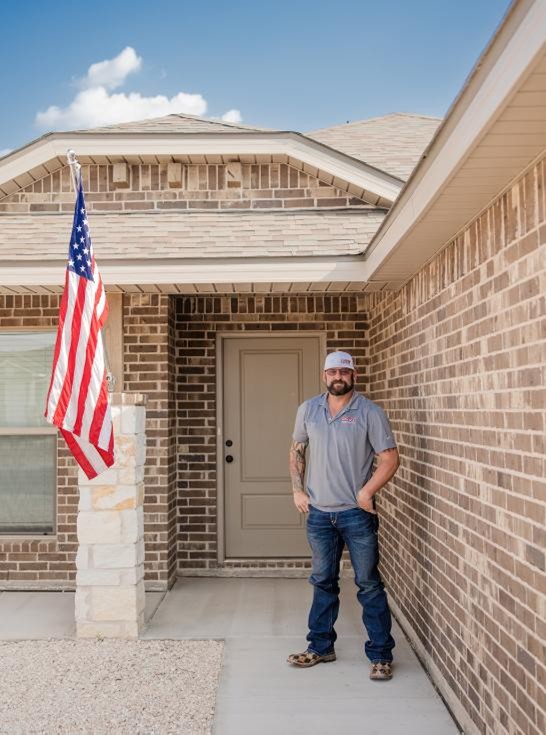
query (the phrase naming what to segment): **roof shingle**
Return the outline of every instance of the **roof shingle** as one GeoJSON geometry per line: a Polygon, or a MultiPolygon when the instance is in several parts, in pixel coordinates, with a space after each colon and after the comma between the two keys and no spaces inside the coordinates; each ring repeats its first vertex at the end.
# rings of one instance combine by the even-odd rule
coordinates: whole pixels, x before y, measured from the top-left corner
{"type": "Polygon", "coordinates": [[[208,132],[212,133],[255,132],[271,132],[271,129],[245,125],[240,123],[230,123],[218,120],[212,120],[198,116],[185,114],[171,114],[166,116],[116,124],[83,130],[76,130],[70,132],[109,133],[198,133],[208,132]]]}
{"type": "Polygon", "coordinates": [[[404,113],[394,113],[388,115],[335,126],[306,133],[307,136],[402,179],[407,180],[440,124],[441,118],[404,113]]]}
{"type": "MultiPolygon", "coordinates": [[[[385,209],[371,209],[305,210],[244,212],[202,212],[93,213],[91,224],[92,241],[99,264],[112,259],[215,258],[350,255],[362,253],[385,216],[385,209]]],[[[5,214],[1,216],[0,239],[0,261],[47,261],[65,259],[68,251],[68,238],[72,224],[72,215],[33,214],[29,215],[5,214]]]]}

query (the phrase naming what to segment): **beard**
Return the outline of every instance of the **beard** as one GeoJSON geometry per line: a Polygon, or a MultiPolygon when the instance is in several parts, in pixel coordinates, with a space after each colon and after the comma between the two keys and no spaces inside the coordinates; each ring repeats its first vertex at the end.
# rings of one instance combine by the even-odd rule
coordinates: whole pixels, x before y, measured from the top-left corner
{"type": "Polygon", "coordinates": [[[341,379],[334,379],[331,383],[327,384],[327,389],[330,394],[334,396],[341,396],[346,394],[350,392],[354,387],[354,378],[350,377],[349,383],[341,379]]]}

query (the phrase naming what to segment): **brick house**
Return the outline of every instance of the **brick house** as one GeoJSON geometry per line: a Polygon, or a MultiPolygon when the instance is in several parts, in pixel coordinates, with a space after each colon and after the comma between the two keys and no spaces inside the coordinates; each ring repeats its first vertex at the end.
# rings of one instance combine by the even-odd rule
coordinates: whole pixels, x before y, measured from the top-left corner
{"type": "Polygon", "coordinates": [[[292,513],[285,459],[295,408],[302,399],[319,391],[320,360],[333,347],[350,350],[362,367],[359,388],[388,410],[403,460],[397,476],[380,494],[382,565],[393,610],[465,731],[537,734],[545,731],[544,648],[546,486],[544,480],[544,387],[546,68],[546,11],[542,2],[515,1],[442,123],[433,118],[396,114],[304,134],[220,123],[181,115],[93,130],[50,134],[0,160],[0,366],[3,371],[0,446],[3,480],[0,531],[0,575],[4,586],[74,587],[78,473],[64,446],[36,417],[56,318],[73,203],[65,152],[72,146],[82,164],[92,237],[113,312],[106,337],[113,371],[124,391],[148,394],[145,526],[147,589],[167,589],[178,575],[305,574],[308,563],[301,520],[292,513]]]}
{"type": "MultiPolygon", "coordinates": [[[[13,276],[17,283],[4,289],[1,338],[9,360],[3,384],[10,390],[12,414],[27,400],[37,416],[43,385],[28,392],[29,375],[21,371],[21,359],[40,358],[42,381],[47,379],[74,199],[65,151],[72,146],[79,154],[94,247],[108,293],[110,317],[105,340],[118,387],[148,396],[145,526],[147,586],[152,589],[171,585],[177,573],[225,573],[244,568],[285,570],[308,567],[308,551],[302,520],[294,515],[286,464],[287,448],[297,404],[320,390],[320,365],[325,351],[337,345],[352,349],[364,368],[368,355],[366,292],[388,284],[360,279],[361,256],[401,189],[405,177],[439,124],[438,119],[398,114],[315,133],[313,138],[290,132],[267,131],[180,115],[75,133],[47,135],[3,160],[0,246],[5,257],[18,254],[13,276]],[[343,140],[346,128],[366,145],[366,127],[373,131],[374,164],[379,162],[382,141],[383,171],[316,139],[343,140]],[[246,399],[261,388],[265,395],[258,401],[246,399]],[[250,480],[236,477],[241,462],[250,480]],[[392,150],[387,142],[399,139],[399,146],[392,150]],[[270,417],[257,433],[263,415],[270,417]]],[[[5,505],[2,531],[7,557],[2,572],[8,583],[75,583],[77,491],[75,465],[50,428],[35,422],[14,436],[6,416],[5,460],[11,456],[12,491],[5,505]],[[32,441],[48,459],[48,471],[26,480],[22,453],[32,441]]],[[[370,376],[363,369],[363,389],[370,376]]]]}

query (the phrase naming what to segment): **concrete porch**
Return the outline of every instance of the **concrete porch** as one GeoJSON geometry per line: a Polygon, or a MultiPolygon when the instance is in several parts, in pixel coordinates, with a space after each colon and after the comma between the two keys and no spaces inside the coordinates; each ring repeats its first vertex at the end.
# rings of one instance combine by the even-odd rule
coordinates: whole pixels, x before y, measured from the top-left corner
{"type": "MultiPolygon", "coordinates": [[[[305,648],[306,621],[312,590],[305,579],[255,578],[186,578],[179,578],[170,592],[146,592],[146,626],[142,639],[224,639],[227,644],[217,700],[213,732],[217,735],[242,735],[258,732],[262,735],[331,732],[332,728],[342,728],[344,732],[371,735],[387,732],[426,735],[455,735],[460,731],[426,674],[400,628],[395,622],[393,633],[396,641],[394,679],[390,682],[371,682],[368,678],[368,666],[362,655],[363,631],[353,580],[341,579],[341,609],[338,623],[337,662],[307,670],[294,669],[285,662],[287,654],[305,648]]],[[[5,591],[0,593],[0,639],[74,638],[74,592],[5,591]]]]}

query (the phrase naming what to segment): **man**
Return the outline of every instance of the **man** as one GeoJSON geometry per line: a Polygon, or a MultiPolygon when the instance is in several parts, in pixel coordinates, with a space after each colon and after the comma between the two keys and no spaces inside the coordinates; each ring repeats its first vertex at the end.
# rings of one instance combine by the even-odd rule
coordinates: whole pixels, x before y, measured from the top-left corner
{"type": "Polygon", "coordinates": [[[399,466],[399,456],[388,419],[380,407],[353,389],[357,375],[352,356],[346,352],[336,351],[326,356],[323,378],[327,391],[304,402],[298,409],[290,454],[290,465],[294,502],[298,511],[309,514],[307,521],[307,534],[312,553],[312,573],[309,580],[315,588],[309,618],[308,649],[302,653],[289,655],[288,663],[304,668],[336,660],[334,645],[337,637],[334,626],[339,610],[339,578],[340,562],[344,546],[348,547],[358,589],[357,597],[363,608],[363,622],[369,637],[363,650],[371,663],[370,679],[387,680],[392,678],[392,653],[395,643],[391,635],[391,617],[386,594],[378,569],[378,518],[373,497],[395,474],[399,466]],[[305,488],[306,450],[308,444],[310,452],[309,471],[305,488]],[[372,473],[372,465],[375,454],[378,458],[377,469],[372,473]]]}

